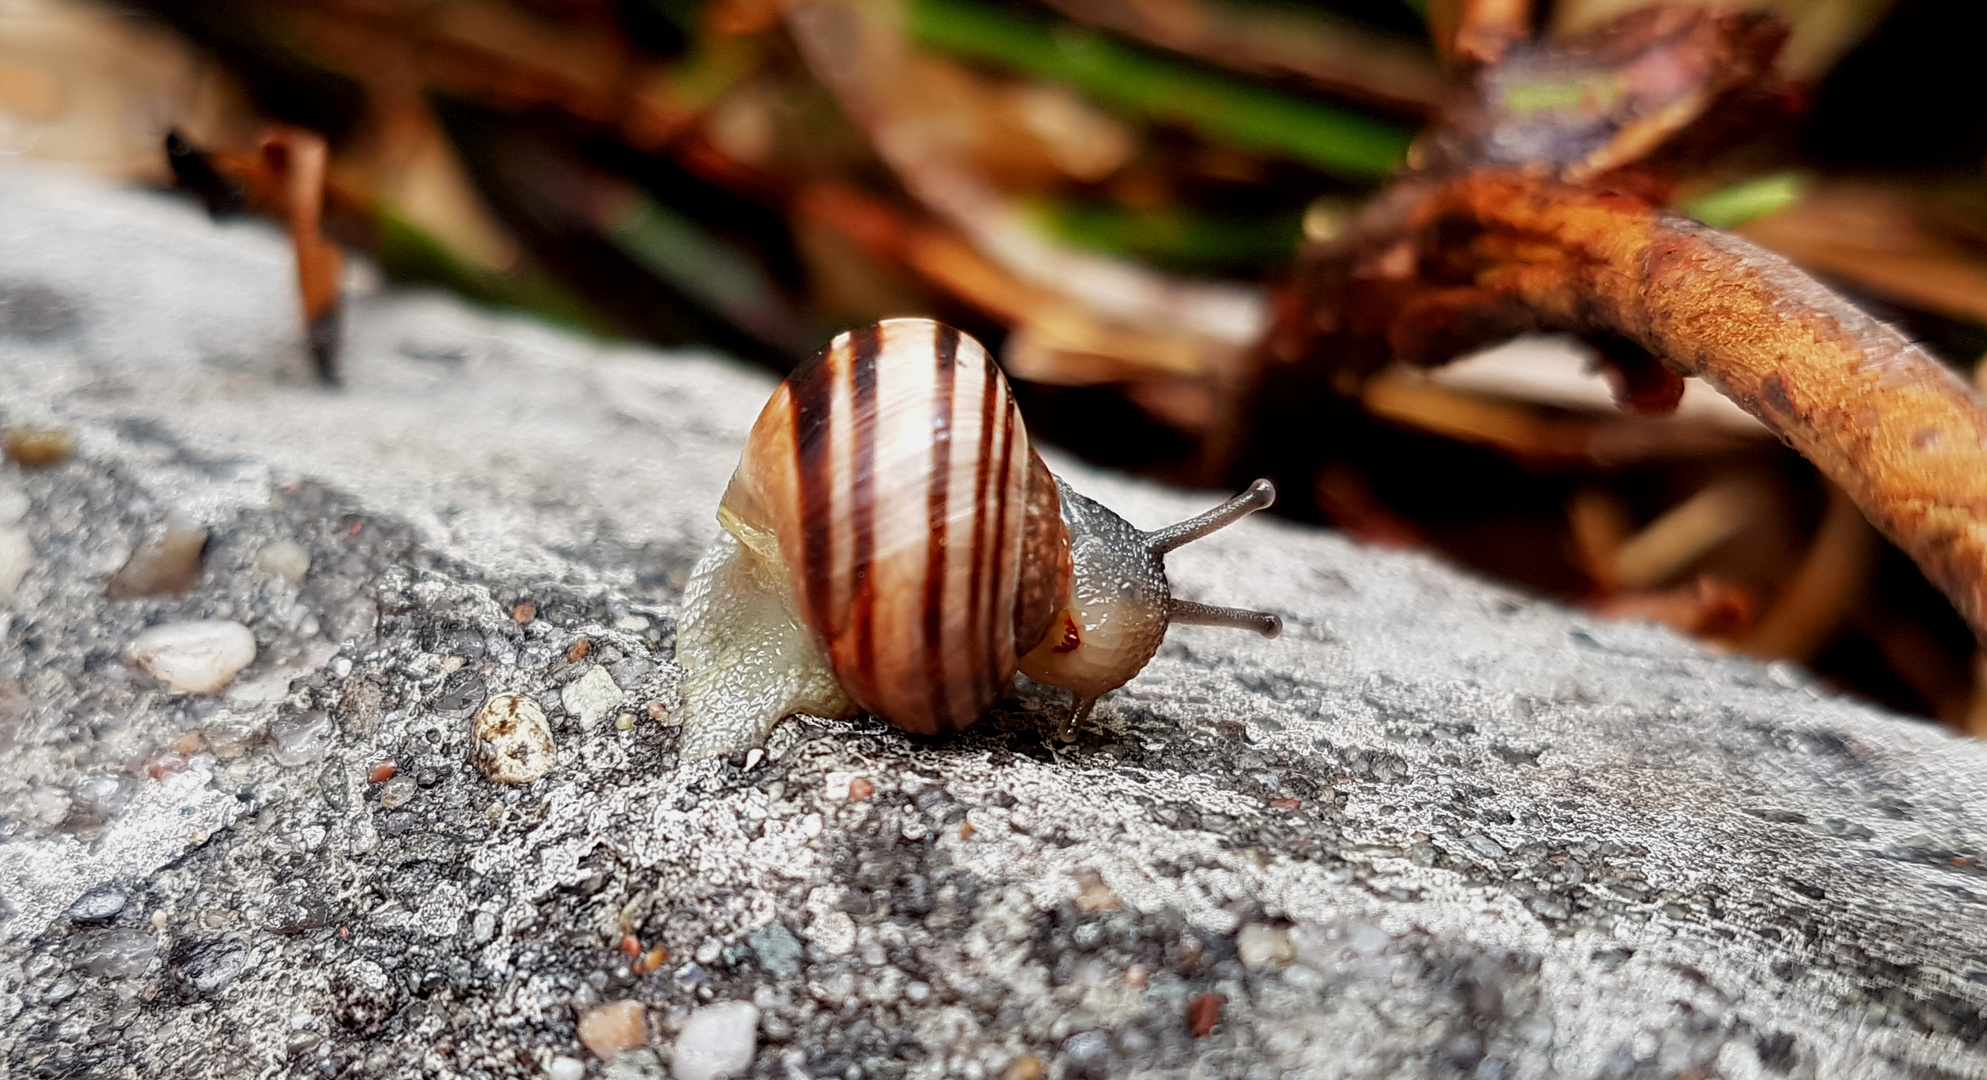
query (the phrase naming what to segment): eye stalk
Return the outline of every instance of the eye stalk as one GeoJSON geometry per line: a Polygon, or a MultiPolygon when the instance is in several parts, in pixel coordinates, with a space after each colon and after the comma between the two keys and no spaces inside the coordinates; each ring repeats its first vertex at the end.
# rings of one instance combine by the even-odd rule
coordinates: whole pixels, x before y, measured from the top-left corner
{"type": "Polygon", "coordinates": [[[1268,508],[1274,504],[1276,493],[1273,483],[1265,478],[1259,478],[1244,491],[1221,505],[1193,518],[1143,535],[1154,556],[1160,557],[1183,545],[1211,534],[1257,511],[1268,508]]]}
{"type": "Polygon", "coordinates": [[[1171,550],[1212,533],[1274,503],[1275,489],[1267,479],[1259,479],[1240,495],[1199,516],[1149,533],[1134,528],[1117,515],[1056,480],[1069,533],[1073,571],[1068,604],[1050,621],[1045,638],[1020,659],[1020,669],[1034,679],[1070,690],[1073,708],[1060,733],[1065,740],[1088,716],[1098,698],[1128,681],[1152,658],[1171,623],[1222,626],[1253,630],[1271,639],[1281,633],[1282,621],[1276,614],[1202,604],[1172,598],[1162,559],[1171,550]]]}

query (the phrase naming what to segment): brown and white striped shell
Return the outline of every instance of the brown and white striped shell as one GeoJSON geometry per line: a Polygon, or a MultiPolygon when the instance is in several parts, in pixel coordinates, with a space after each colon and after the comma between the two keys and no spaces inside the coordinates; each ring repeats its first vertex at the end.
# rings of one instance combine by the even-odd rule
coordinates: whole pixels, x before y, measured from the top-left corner
{"type": "Polygon", "coordinates": [[[745,753],[745,768],[785,716],[847,717],[863,709],[914,732],[941,733],[969,725],[1003,693],[1017,668],[1072,695],[1063,735],[1074,733],[1100,697],[1128,681],[1154,656],[1169,626],[1186,623],[1244,628],[1274,637],[1281,621],[1272,614],[1173,598],[1162,563],[1166,553],[1270,505],[1275,489],[1266,481],[1194,518],[1146,533],[1052,477],[1032,447],[1006,382],[977,341],[926,319],[899,319],[845,334],[782,383],[757,421],[718,514],[722,529],[691,572],[675,638],[683,707],[679,752],[691,760],[745,753]]]}
{"type": "Polygon", "coordinates": [[[783,382],[759,417],[721,507],[735,533],[775,537],[792,589],[792,603],[846,694],[865,710],[911,732],[940,733],[969,725],[1003,693],[1017,669],[1017,658],[1040,642],[1070,594],[1070,546],[1055,482],[1031,445],[1006,381],[982,345],[954,329],[923,319],[896,319],[845,334],[783,382]]]}

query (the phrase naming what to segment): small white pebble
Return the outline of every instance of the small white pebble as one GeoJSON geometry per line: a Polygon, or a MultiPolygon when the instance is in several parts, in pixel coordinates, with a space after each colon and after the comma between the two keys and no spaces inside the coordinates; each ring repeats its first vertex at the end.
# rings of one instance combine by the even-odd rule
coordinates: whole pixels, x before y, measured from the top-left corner
{"type": "Polygon", "coordinates": [[[377,796],[381,806],[387,809],[396,809],[412,801],[419,794],[418,784],[412,776],[400,775],[387,780],[382,784],[377,796]]]}
{"type": "Polygon", "coordinates": [[[1238,958],[1245,968],[1257,971],[1285,966],[1295,959],[1296,953],[1288,934],[1284,930],[1259,924],[1248,924],[1238,932],[1236,940],[1238,958]]]}
{"type": "Polygon", "coordinates": [[[591,729],[607,714],[622,704],[626,696],[603,666],[596,665],[563,688],[560,699],[567,712],[578,718],[583,729],[591,729]]]}
{"type": "Polygon", "coordinates": [[[548,1080],[581,1080],[585,1073],[585,1064],[579,1059],[568,1056],[559,1056],[553,1058],[547,1065],[545,1070],[548,1080]]]}
{"type": "Polygon", "coordinates": [[[27,808],[30,819],[51,827],[60,824],[70,813],[73,803],[68,792],[60,788],[45,785],[32,789],[27,798],[27,808]]]}
{"type": "Polygon", "coordinates": [[[165,624],[142,631],[126,648],[126,659],[176,690],[191,693],[211,693],[224,686],[256,657],[256,644],[252,632],[240,623],[223,620],[205,620],[165,624]]]}
{"type": "Polygon", "coordinates": [[[309,551],[298,543],[288,540],[278,540],[265,545],[258,554],[257,563],[259,568],[295,586],[302,586],[308,575],[311,561],[309,551]]]}
{"type": "Polygon", "coordinates": [[[818,952],[830,957],[845,956],[854,950],[856,943],[856,928],[851,917],[842,911],[828,911],[811,921],[807,937],[818,952]]]}
{"type": "Polygon", "coordinates": [[[716,1080],[720,1077],[745,1075],[752,1065],[756,1049],[759,1010],[748,1002],[725,1002],[702,1007],[692,1012],[675,1041],[671,1072],[677,1080],[716,1080]]]}
{"type": "Polygon", "coordinates": [[[650,620],[643,616],[630,614],[616,618],[613,624],[616,629],[637,633],[647,630],[650,626],[650,620]]]}
{"type": "Polygon", "coordinates": [[[522,784],[537,780],[552,770],[556,762],[551,730],[542,708],[530,697],[507,693],[494,696],[488,700],[472,721],[474,741],[472,756],[474,764],[489,779],[497,783],[522,784]]]}
{"type": "Polygon", "coordinates": [[[0,602],[11,600],[20,581],[34,564],[34,551],[25,531],[12,527],[0,527],[0,602]]]}
{"type": "Polygon", "coordinates": [[[1360,922],[1353,925],[1349,930],[1347,936],[1347,944],[1354,952],[1366,956],[1378,955],[1392,943],[1392,937],[1384,929],[1369,923],[1360,922]]]}

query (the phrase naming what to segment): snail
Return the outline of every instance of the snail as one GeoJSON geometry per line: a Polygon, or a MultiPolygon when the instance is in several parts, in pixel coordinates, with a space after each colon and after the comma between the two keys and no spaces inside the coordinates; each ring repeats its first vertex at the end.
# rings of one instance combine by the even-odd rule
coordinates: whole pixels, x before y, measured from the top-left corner
{"type": "Polygon", "coordinates": [[[909,732],[937,734],[964,728],[984,713],[1008,687],[1017,669],[1073,695],[1065,737],[1084,721],[1099,697],[1131,679],[1153,657],[1170,623],[1221,625],[1279,634],[1278,616],[1173,599],[1161,562],[1166,553],[1271,504],[1275,490],[1265,479],[1211,512],[1154,532],[1142,532],[1053,476],[1033,449],[1003,375],[981,344],[955,328],[907,317],[844,333],[784,381],[760,414],[717,512],[722,530],[690,575],[677,637],[684,711],[680,751],[687,757],[715,757],[758,747],[785,716],[800,713],[840,719],[864,710],[909,732]]]}

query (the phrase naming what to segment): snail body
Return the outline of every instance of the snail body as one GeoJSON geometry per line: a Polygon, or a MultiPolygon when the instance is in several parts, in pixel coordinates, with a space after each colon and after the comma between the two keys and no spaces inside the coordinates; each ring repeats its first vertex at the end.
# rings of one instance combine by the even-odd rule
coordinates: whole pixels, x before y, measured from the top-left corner
{"type": "Polygon", "coordinates": [[[718,510],[721,534],[692,571],[677,640],[685,706],[682,752],[691,757],[718,756],[757,746],[787,714],[845,717],[863,709],[908,731],[934,735],[968,726],[998,700],[1017,671],[1070,690],[1076,701],[1069,727],[1080,721],[1096,698],[1130,679],[1155,653],[1170,621],[1246,626],[1273,636],[1281,626],[1275,616],[1174,601],[1163,573],[1163,552],[1267,505],[1274,494],[1265,480],[1210,514],[1157,533],[1142,533],[1052,476],[1031,444],[1005,379],[980,343],[952,328],[924,319],[895,319],[844,334],[780,385],[761,414],[718,510]]]}

